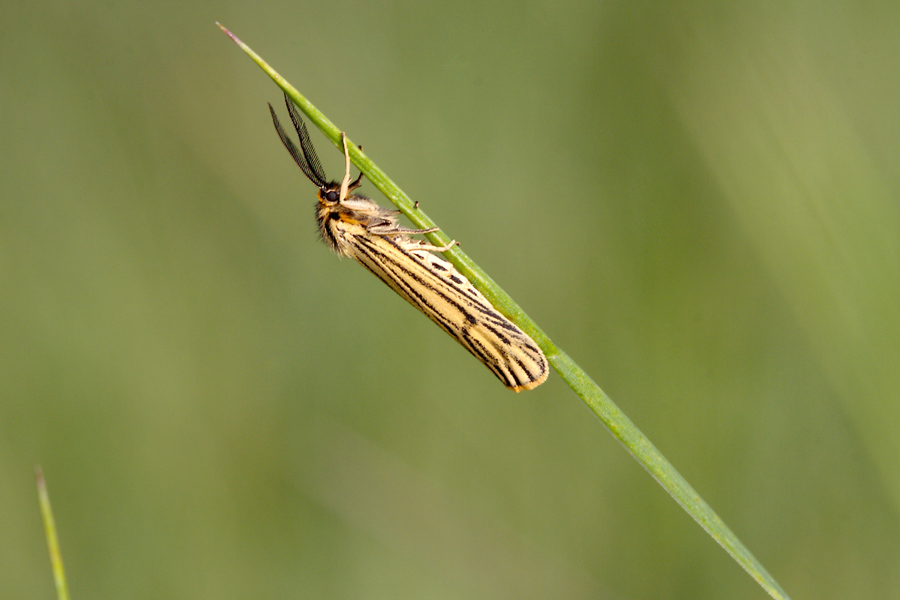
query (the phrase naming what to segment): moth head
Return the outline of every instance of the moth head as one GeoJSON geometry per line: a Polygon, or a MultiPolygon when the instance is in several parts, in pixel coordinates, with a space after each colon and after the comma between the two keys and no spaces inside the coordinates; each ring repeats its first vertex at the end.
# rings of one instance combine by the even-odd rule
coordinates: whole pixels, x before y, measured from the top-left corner
{"type": "MultiPolygon", "coordinates": [[[[298,148],[283,129],[270,103],[269,107],[274,126],[283,144],[306,177],[319,188],[318,198],[322,204],[328,206],[339,204],[341,200],[340,196],[341,184],[327,181],[323,169],[310,139],[307,129],[296,108],[285,93],[285,102],[293,125],[298,135],[300,143],[300,148],[298,148]]],[[[347,193],[361,186],[362,172],[358,177],[347,185],[347,193]]]]}
{"type": "MultiPolygon", "coordinates": [[[[332,206],[340,203],[340,199],[341,183],[332,181],[320,186],[318,196],[320,203],[327,206],[332,206]]],[[[347,188],[348,192],[360,187],[363,175],[361,172],[358,177],[353,181],[349,183],[347,188]]]]}

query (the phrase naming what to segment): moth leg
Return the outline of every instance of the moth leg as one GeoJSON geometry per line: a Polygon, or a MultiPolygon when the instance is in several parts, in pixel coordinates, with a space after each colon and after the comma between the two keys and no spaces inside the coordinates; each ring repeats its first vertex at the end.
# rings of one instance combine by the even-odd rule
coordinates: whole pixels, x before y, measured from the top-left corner
{"type": "MultiPolygon", "coordinates": [[[[345,175],[342,181],[339,201],[343,201],[347,197],[348,193],[361,185],[361,181],[363,177],[363,173],[361,171],[355,180],[350,181],[350,160],[345,133],[341,132],[342,143],[344,150],[346,166],[345,175]]],[[[362,151],[362,146],[358,146],[359,150],[362,151]]]]}
{"type": "Polygon", "coordinates": [[[403,233],[413,235],[431,233],[439,230],[439,227],[431,227],[433,228],[421,229],[411,229],[401,228],[403,233]]]}
{"type": "Polygon", "coordinates": [[[422,249],[432,252],[440,252],[442,253],[447,251],[458,244],[455,240],[451,240],[450,242],[443,246],[439,247],[429,244],[423,245],[422,249]]]}
{"type": "Polygon", "coordinates": [[[433,227],[431,228],[425,229],[411,230],[405,231],[405,233],[414,234],[420,234],[431,233],[439,230],[439,228],[437,227],[433,227]]]}
{"type": "Polygon", "coordinates": [[[437,227],[425,229],[410,229],[393,224],[381,225],[368,227],[367,231],[374,235],[386,236],[397,235],[413,235],[431,233],[440,230],[437,227]]]}
{"type": "Polygon", "coordinates": [[[350,173],[351,163],[345,133],[341,131],[341,137],[345,159],[345,174],[341,184],[339,202],[343,202],[347,197],[348,191],[350,184],[350,173]]]}
{"type": "Polygon", "coordinates": [[[435,246],[424,240],[411,239],[405,236],[410,235],[430,233],[440,230],[437,227],[425,229],[410,229],[393,224],[387,225],[371,226],[367,228],[367,232],[373,235],[391,238],[395,237],[411,245],[415,245],[415,250],[422,250],[430,252],[445,252],[459,243],[454,240],[443,246],[435,246]]]}

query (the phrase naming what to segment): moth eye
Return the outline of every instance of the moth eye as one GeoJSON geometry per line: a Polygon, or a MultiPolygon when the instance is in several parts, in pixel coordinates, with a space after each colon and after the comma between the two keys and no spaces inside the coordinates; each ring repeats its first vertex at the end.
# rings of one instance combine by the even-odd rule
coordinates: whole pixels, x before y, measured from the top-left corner
{"type": "Polygon", "coordinates": [[[325,196],[326,200],[330,202],[336,202],[339,200],[339,196],[338,192],[334,191],[330,191],[325,194],[325,196]]]}

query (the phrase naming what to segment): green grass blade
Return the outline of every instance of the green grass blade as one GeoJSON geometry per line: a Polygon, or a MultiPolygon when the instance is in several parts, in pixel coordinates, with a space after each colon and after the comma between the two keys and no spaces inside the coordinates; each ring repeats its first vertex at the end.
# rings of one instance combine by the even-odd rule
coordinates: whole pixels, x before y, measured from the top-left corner
{"type": "Polygon", "coordinates": [[[35,475],[40,505],[56,588],[59,600],[68,600],[69,596],[62,559],[60,551],[56,528],[46,484],[41,467],[37,466],[35,470],[35,475]]]}
{"type": "MultiPolygon", "coordinates": [[[[451,261],[491,302],[537,342],[558,374],[656,480],[774,599],[788,599],[787,595],[772,577],[711,508],[601,389],[570,357],[556,347],[546,335],[494,281],[457,246],[445,253],[451,261]]],[[[406,194],[348,138],[348,146],[352,161],[366,176],[417,228],[436,228],[435,223],[416,207],[406,194]]],[[[340,130],[258,55],[223,26],[216,24],[282,88],[308,118],[341,150],[340,130]]],[[[442,231],[427,235],[434,244],[443,245],[451,241],[442,231]]]]}
{"type": "MultiPolygon", "coordinates": [[[[591,378],[567,355],[554,347],[555,355],[548,357],[552,366],[573,390],[656,480],[697,523],[731,555],[774,599],[785,600],[790,598],[774,579],[713,510],[688,483],[650,441],[613,402],[591,378]]],[[[535,339],[543,347],[544,340],[535,339]]]]}

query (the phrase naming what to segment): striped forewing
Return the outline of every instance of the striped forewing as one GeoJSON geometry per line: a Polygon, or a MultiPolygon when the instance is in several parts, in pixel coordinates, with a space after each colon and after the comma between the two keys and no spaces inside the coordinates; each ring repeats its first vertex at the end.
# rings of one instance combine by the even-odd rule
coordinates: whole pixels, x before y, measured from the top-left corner
{"type": "Polygon", "coordinates": [[[366,233],[360,228],[359,234],[344,230],[348,251],[354,258],[437,324],[488,367],[506,386],[516,391],[531,389],[544,381],[549,373],[546,358],[530,337],[500,313],[449,263],[424,250],[415,250],[417,242],[401,236],[376,236],[366,233]]]}

